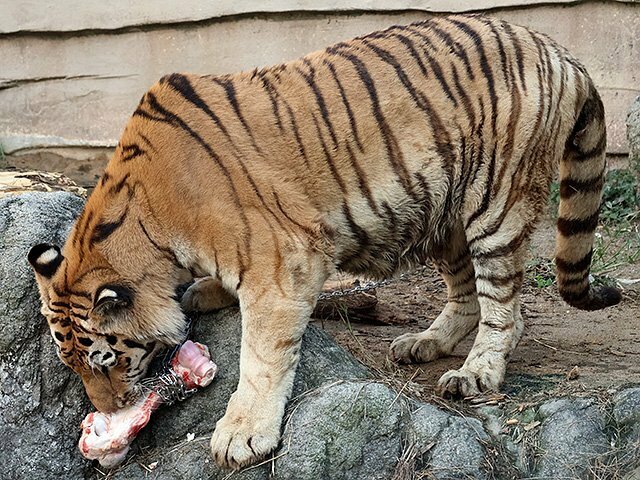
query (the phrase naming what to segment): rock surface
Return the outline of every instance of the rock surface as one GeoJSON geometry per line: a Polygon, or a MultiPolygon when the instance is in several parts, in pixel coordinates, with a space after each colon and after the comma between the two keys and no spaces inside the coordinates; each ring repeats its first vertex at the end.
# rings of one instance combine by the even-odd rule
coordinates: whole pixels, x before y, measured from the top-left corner
{"type": "Polygon", "coordinates": [[[630,107],[626,121],[627,129],[627,139],[629,146],[629,162],[631,167],[640,182],[640,96],[638,96],[630,107]]]}
{"type": "Polygon", "coordinates": [[[0,437],[3,443],[0,449],[0,477],[40,479],[60,477],[81,478],[93,469],[78,455],[75,448],[79,423],[88,409],[88,403],[81,394],[82,386],[75,374],[64,366],[56,356],[47,324],[39,312],[40,303],[32,271],[26,260],[27,253],[34,244],[45,242],[61,244],[83,204],[82,200],[69,193],[30,193],[0,199],[0,437]]]}
{"type": "MultiPolygon", "coordinates": [[[[587,478],[590,469],[606,468],[622,477],[640,465],[640,388],[623,389],[603,404],[595,398],[568,398],[527,403],[526,410],[519,409],[516,402],[501,401],[473,410],[481,419],[458,413],[471,411],[463,404],[438,407],[409,399],[370,377],[370,372],[317,328],[310,327],[304,337],[301,361],[283,429],[283,439],[272,460],[232,475],[239,480],[291,479],[296,480],[335,479],[339,480],[433,478],[442,479],[527,478],[587,478]],[[515,415],[520,423],[505,423],[515,415]]],[[[0,479],[103,478],[90,462],[84,460],[76,450],[80,421],[90,408],[78,379],[57,360],[46,323],[39,315],[39,302],[33,277],[24,257],[30,246],[41,241],[61,243],[83,201],[66,193],[33,193],[0,199],[0,435],[5,443],[0,451],[0,479]]],[[[207,344],[220,369],[214,383],[181,404],[159,410],[134,444],[130,458],[122,467],[110,473],[109,478],[133,480],[151,478],[167,480],[226,479],[230,473],[217,468],[210,459],[209,438],[237,382],[241,321],[237,307],[194,319],[192,338],[207,344]]]]}
{"type": "Polygon", "coordinates": [[[605,433],[605,422],[597,404],[593,401],[588,399],[562,399],[545,402],[538,410],[538,414],[542,421],[539,448],[542,454],[537,472],[538,476],[544,478],[584,478],[589,471],[590,465],[609,450],[608,438],[605,433]]]}

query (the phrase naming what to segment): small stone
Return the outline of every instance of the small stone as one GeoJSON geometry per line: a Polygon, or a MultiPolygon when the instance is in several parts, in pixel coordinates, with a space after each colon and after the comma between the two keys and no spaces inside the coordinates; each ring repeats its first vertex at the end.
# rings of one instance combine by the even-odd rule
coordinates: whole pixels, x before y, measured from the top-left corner
{"type": "Polygon", "coordinates": [[[574,366],[566,375],[566,379],[570,381],[579,378],[580,374],[580,370],[578,366],[574,366]]]}

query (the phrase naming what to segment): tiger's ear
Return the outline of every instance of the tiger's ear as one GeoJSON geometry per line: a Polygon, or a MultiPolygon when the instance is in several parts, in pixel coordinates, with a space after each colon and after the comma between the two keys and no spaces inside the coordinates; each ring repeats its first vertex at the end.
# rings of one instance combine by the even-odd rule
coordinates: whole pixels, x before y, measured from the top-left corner
{"type": "Polygon", "coordinates": [[[54,275],[64,259],[58,246],[44,243],[32,247],[27,257],[29,262],[35,271],[37,273],[43,277],[50,278],[54,275]]]}
{"type": "Polygon", "coordinates": [[[107,284],[109,285],[104,285],[97,290],[94,299],[94,311],[99,315],[106,315],[130,306],[133,302],[133,289],[123,285],[107,284]]]}

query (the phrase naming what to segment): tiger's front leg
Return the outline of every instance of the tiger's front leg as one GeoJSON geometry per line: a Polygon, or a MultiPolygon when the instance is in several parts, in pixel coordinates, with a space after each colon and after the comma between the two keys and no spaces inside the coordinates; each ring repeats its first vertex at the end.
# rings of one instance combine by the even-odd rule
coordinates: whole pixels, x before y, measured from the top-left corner
{"type": "Polygon", "coordinates": [[[238,469],[262,458],[278,446],[281,424],[287,401],[291,393],[295,372],[300,356],[301,340],[324,280],[323,276],[318,274],[316,281],[299,281],[292,290],[263,285],[239,290],[239,297],[242,316],[242,332],[239,381],[237,389],[231,397],[225,415],[218,421],[211,440],[212,454],[218,465],[227,468],[238,469]]]}

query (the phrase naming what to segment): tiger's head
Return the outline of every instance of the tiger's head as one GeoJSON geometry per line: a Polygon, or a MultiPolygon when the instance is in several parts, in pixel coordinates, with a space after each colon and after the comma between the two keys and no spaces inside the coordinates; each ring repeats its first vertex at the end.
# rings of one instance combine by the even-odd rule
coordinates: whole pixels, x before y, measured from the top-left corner
{"type": "Polygon", "coordinates": [[[183,340],[186,330],[186,321],[175,295],[175,288],[185,279],[178,274],[180,270],[175,261],[159,250],[136,207],[95,209],[90,199],[62,251],[57,246],[46,244],[35,245],[29,252],[28,259],[35,272],[42,303],[42,312],[48,322],[60,359],[81,377],[90,400],[99,411],[108,413],[134,402],[140,393],[136,383],[143,378],[153,357],[165,346],[174,345],[183,340]]]}

